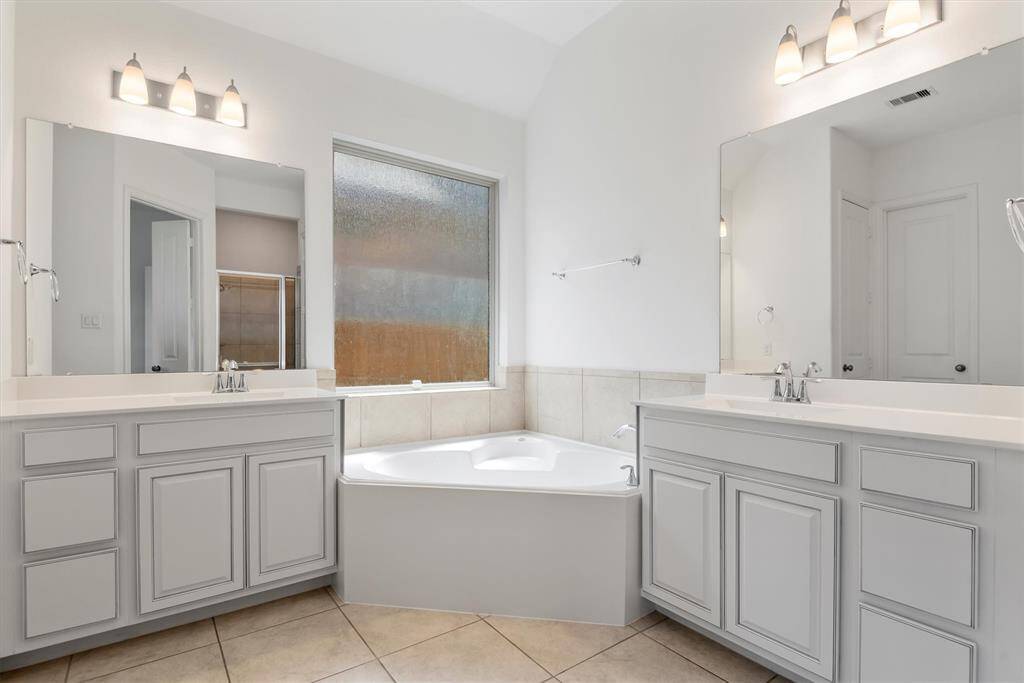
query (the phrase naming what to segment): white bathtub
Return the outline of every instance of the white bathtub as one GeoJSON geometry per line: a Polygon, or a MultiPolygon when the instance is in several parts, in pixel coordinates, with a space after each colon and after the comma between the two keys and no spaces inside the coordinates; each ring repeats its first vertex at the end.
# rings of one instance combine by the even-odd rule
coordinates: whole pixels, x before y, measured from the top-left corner
{"type": "Polygon", "coordinates": [[[640,490],[626,485],[627,473],[619,467],[635,463],[631,454],[540,434],[519,432],[358,450],[345,455],[340,487],[339,519],[345,599],[352,602],[617,624],[627,624],[650,608],[640,596],[640,490]]]}

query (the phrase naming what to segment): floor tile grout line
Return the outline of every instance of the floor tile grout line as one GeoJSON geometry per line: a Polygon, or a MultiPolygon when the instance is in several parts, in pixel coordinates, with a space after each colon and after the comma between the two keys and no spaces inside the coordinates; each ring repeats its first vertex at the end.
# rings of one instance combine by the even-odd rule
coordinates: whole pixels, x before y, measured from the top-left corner
{"type": "Polygon", "coordinates": [[[683,655],[667,645],[643,633],[637,634],[645,637],[648,639],[696,666],[718,679],[726,683],[730,683],[726,679],[707,668],[687,657],[683,655]]]}
{"type": "MultiPolygon", "coordinates": [[[[392,682],[396,683],[396,680],[381,659],[368,644],[363,636],[352,621],[344,611],[341,604],[335,604],[338,610],[349,625],[353,630],[370,653],[375,658],[371,661],[376,661],[381,667],[392,682]]],[[[370,662],[366,662],[357,666],[362,666],[370,662]]]]}
{"type": "Polygon", "coordinates": [[[217,637],[217,642],[220,652],[225,673],[228,683],[231,683],[231,678],[223,648],[223,644],[220,638],[219,631],[215,618],[212,619],[216,637],[217,637]]]}
{"type": "MultiPolygon", "coordinates": [[[[408,649],[443,636],[485,620],[477,615],[474,616],[478,617],[472,621],[461,625],[412,644],[403,647],[380,656],[379,659],[383,660],[383,658],[388,657],[408,649]]],[[[385,664],[381,660],[382,665],[385,664]]],[[[352,628],[355,628],[354,623],[352,628]]]]}
{"type": "Polygon", "coordinates": [[[71,665],[72,658],[74,657],[74,653],[68,656],[67,666],[65,670],[64,679],[64,683],[68,683],[70,673],[71,665]]]}
{"type": "Polygon", "coordinates": [[[607,651],[642,634],[636,632],[623,639],[591,655],[556,674],[551,674],[555,677],[565,673],[602,654],[607,651]]]}
{"type": "Polygon", "coordinates": [[[249,632],[223,639],[224,640],[219,642],[229,642],[257,633],[265,631],[270,629],[297,621],[329,612],[333,608],[329,608],[320,610],[284,621],[260,628],[249,632]]]}
{"type": "MultiPolygon", "coordinates": [[[[103,673],[83,679],[82,683],[94,680],[117,673],[133,669],[180,655],[196,651],[215,644],[213,641],[202,645],[164,656],[156,658],[130,666],[103,673]]],[[[70,664],[69,668],[68,677],[70,674],[70,664]]],[[[220,641],[215,641],[218,645],[220,641]]],[[[118,641],[121,642],[128,642],[126,641],[118,641]]]]}
{"type": "Polygon", "coordinates": [[[520,652],[536,665],[550,677],[554,677],[556,674],[550,671],[538,662],[515,643],[485,618],[482,621],[516,649],[520,652]]]}

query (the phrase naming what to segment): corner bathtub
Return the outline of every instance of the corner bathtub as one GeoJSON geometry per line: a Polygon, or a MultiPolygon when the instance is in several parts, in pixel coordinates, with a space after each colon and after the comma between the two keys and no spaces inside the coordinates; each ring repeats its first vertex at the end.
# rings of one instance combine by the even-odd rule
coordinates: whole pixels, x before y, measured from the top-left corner
{"type": "Polygon", "coordinates": [[[622,465],[636,464],[631,454],[527,431],[357,450],[346,454],[340,481],[339,529],[342,536],[344,598],[351,602],[624,625],[648,611],[640,594],[640,497],[638,488],[628,487],[622,465]]]}

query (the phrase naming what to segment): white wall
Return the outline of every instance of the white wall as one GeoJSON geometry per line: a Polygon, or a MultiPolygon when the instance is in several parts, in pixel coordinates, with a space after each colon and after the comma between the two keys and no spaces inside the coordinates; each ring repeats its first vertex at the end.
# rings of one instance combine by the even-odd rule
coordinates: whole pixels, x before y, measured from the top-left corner
{"type": "MultiPolygon", "coordinates": [[[[306,170],[307,362],[312,367],[333,367],[332,204],[332,139],[337,135],[362,139],[500,177],[501,281],[499,361],[515,365],[523,362],[523,303],[520,265],[522,261],[523,123],[179,9],[164,3],[85,2],[17,3],[17,38],[14,159],[24,157],[24,116],[75,123],[80,126],[296,167],[306,170]],[[201,120],[186,119],[158,109],[135,107],[110,97],[110,69],[121,68],[133,51],[137,51],[148,77],[171,82],[185,62],[199,90],[218,93],[233,77],[249,107],[249,128],[240,130],[201,120]]],[[[4,336],[13,339],[13,374],[24,373],[24,308],[17,296],[4,336]]],[[[24,235],[23,171],[18,162],[14,165],[15,235],[24,235]]]]}
{"type": "MultiPolygon", "coordinates": [[[[14,118],[13,101],[15,80],[14,76],[15,38],[15,7],[13,2],[0,2],[0,236],[12,239],[14,234],[12,200],[13,193],[14,145],[14,118]]],[[[12,296],[15,288],[22,286],[16,281],[17,275],[15,256],[12,247],[0,247],[0,327],[9,331],[12,314],[12,296]]],[[[0,380],[11,375],[12,359],[11,333],[0,334],[0,380]]]]}
{"type": "Polygon", "coordinates": [[[217,268],[222,269],[279,274],[293,276],[297,275],[299,238],[297,224],[295,220],[243,213],[217,208],[217,268]]]}
{"type": "MultiPolygon", "coordinates": [[[[721,142],[929,70],[1024,35],[1024,3],[986,1],[944,3],[944,23],[783,88],[772,83],[773,55],[786,24],[795,23],[804,41],[823,36],[836,3],[825,1],[751,2],[623,3],[563,48],[527,123],[527,218],[525,280],[527,311],[527,357],[530,364],[703,372],[718,369],[718,147],[721,142]],[[636,273],[625,267],[593,272],[560,283],[548,274],[559,267],[630,255],[638,249],[645,261],[636,273]]],[[[854,2],[855,18],[885,8],[884,1],[854,2]]]]}
{"type": "Polygon", "coordinates": [[[216,199],[218,208],[285,218],[302,219],[304,214],[304,197],[301,190],[282,187],[276,187],[248,182],[224,175],[218,171],[216,179],[216,199]]]}
{"type": "Polygon", "coordinates": [[[1024,335],[1021,314],[1024,291],[1024,260],[1009,235],[1003,201],[1008,197],[1021,195],[1024,183],[1019,150],[1024,149],[1024,116],[1013,115],[873,150],[871,168],[874,201],[903,198],[966,185],[976,185],[978,194],[979,323],[979,383],[1024,384],[1024,335]]]}

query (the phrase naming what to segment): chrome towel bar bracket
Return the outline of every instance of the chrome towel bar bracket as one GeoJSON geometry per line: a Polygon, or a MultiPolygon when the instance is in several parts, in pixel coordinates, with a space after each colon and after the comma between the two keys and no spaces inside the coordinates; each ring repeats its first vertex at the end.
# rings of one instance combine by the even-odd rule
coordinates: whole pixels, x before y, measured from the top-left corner
{"type": "Polygon", "coordinates": [[[551,273],[556,279],[565,280],[568,273],[573,272],[578,272],[590,270],[621,264],[629,264],[636,268],[641,264],[641,258],[639,253],[631,257],[623,258],[591,265],[565,269],[551,273]]]}

